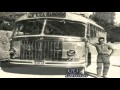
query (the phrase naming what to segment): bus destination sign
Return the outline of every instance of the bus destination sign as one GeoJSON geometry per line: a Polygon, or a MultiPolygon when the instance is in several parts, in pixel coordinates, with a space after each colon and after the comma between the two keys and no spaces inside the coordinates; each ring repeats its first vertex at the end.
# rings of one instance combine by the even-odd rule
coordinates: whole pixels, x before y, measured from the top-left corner
{"type": "Polygon", "coordinates": [[[65,18],[66,16],[66,12],[31,12],[29,13],[28,14],[28,18],[43,17],[56,17],[65,18]]]}

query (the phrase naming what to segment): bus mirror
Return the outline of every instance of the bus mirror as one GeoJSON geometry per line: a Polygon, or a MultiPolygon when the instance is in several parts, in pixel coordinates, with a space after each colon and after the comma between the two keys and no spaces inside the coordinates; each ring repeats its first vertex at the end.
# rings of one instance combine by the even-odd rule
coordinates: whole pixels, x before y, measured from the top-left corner
{"type": "Polygon", "coordinates": [[[86,35],[86,38],[89,39],[91,37],[88,35],[86,35]]]}
{"type": "Polygon", "coordinates": [[[84,42],[88,42],[88,39],[86,38],[83,39],[84,42]]]}

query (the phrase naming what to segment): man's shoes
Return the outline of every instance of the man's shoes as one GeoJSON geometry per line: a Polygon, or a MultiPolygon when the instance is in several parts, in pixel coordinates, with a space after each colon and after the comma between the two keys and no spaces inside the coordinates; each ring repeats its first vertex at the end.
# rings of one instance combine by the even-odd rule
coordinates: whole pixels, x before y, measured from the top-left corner
{"type": "Polygon", "coordinates": [[[103,76],[103,78],[108,78],[105,76],[103,76]]]}
{"type": "Polygon", "coordinates": [[[102,78],[99,74],[96,78],[102,78]]]}

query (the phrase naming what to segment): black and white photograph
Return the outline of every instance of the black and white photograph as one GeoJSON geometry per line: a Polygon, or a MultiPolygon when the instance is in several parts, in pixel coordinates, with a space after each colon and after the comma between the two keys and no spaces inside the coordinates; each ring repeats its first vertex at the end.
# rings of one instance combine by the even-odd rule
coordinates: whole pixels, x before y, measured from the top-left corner
{"type": "Polygon", "coordinates": [[[0,12],[0,78],[120,78],[120,12],[0,12]]]}

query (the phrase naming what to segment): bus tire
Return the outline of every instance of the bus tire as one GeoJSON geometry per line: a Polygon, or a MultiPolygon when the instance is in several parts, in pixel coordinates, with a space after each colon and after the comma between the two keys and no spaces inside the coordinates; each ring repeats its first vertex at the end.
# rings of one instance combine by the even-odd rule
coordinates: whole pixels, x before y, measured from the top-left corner
{"type": "Polygon", "coordinates": [[[91,53],[88,53],[88,58],[87,63],[88,63],[87,67],[91,65],[91,55],[92,57],[91,53]]]}
{"type": "Polygon", "coordinates": [[[1,63],[1,67],[9,67],[9,61],[2,61],[1,63]]]}

